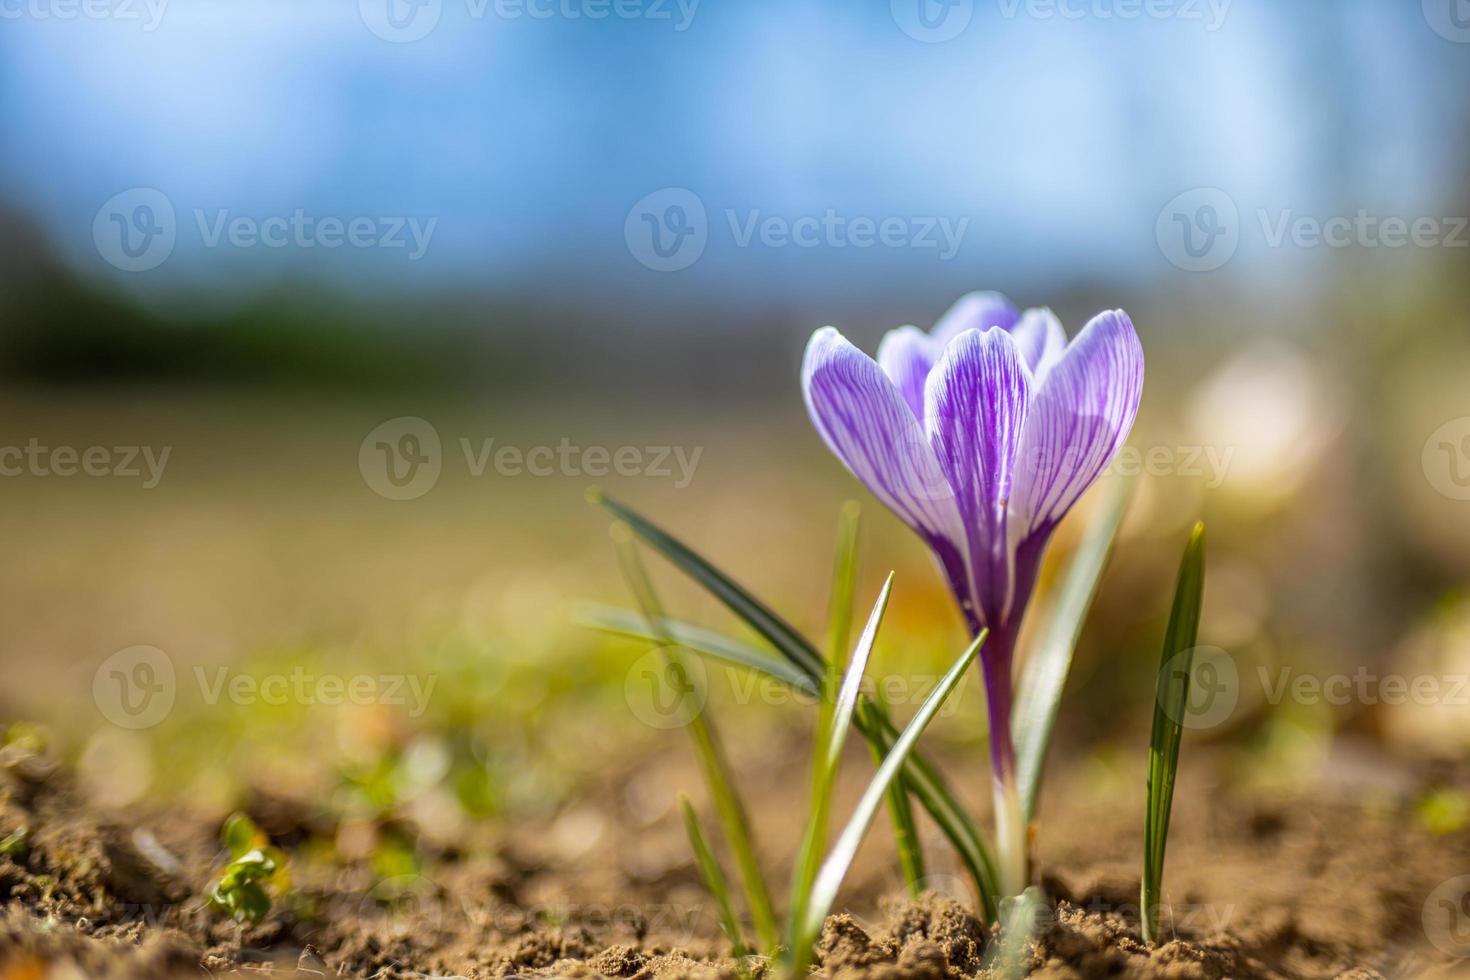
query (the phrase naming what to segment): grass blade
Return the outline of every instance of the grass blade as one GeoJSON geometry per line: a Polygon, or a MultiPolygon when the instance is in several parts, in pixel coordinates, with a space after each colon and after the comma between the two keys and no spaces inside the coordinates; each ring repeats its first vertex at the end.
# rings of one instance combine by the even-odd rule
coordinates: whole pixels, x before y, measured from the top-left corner
{"type": "Polygon", "coordinates": [[[943,677],[890,748],[882,764],[865,791],[848,823],[837,839],[814,880],[804,914],[794,932],[798,939],[791,952],[795,963],[793,971],[798,977],[803,973],[812,948],[860,844],[886,794],[887,788],[900,771],[906,758],[936,713],[963,677],[984,641],[986,633],[982,632],[943,677]]]}
{"type": "MultiPolygon", "coordinates": [[[[677,620],[664,618],[658,625],[678,645],[702,654],[762,672],[814,697],[818,694],[818,686],[802,671],[780,656],[718,632],[677,620]]],[[[585,604],[578,608],[577,619],[584,626],[612,635],[659,643],[660,636],[651,629],[647,618],[639,612],[594,604],[585,604]]]]}
{"type": "MultiPolygon", "coordinates": [[[[893,827],[896,847],[906,888],[911,897],[917,898],[922,889],[925,876],[925,869],[922,848],[909,798],[911,791],[906,773],[901,772],[889,786],[887,794],[887,807],[893,827]]],[[[882,766],[883,756],[874,739],[868,739],[869,745],[875,766],[882,766]]],[[[882,700],[881,685],[874,690],[875,699],[872,705],[865,705],[871,713],[874,708],[886,710],[886,705],[882,700]]]]}
{"type": "Polygon", "coordinates": [[[1158,940],[1158,905],[1183,725],[1188,707],[1190,673],[1201,611],[1204,579],[1204,524],[1195,524],[1182,560],[1163,647],[1162,664],[1158,677],[1149,754],[1148,785],[1141,901],[1143,941],[1152,944],[1158,940]]]}
{"type": "MultiPolygon", "coordinates": [[[[711,593],[752,628],[812,681],[814,691],[823,678],[823,658],[814,646],[777,615],[708,562],[672,536],[627,507],[594,492],[588,497],[624,521],[633,531],[711,593]]],[[[915,752],[905,770],[905,782],[951,842],[975,881],[984,914],[992,922],[996,916],[996,877],[992,851],[983,834],[936,769],[915,752]]],[[[884,755],[899,732],[881,708],[859,709],[856,719],[862,732],[884,755]]],[[[719,657],[721,652],[691,645],[689,649],[719,657]]]]}
{"type": "MultiPolygon", "coordinates": [[[[763,947],[774,950],[779,937],[773,908],[760,867],[745,809],[729,776],[729,769],[714,728],[700,710],[693,710],[687,725],[728,845],[737,865],[756,933],[763,947]]],[[[614,524],[614,534],[625,575],[652,629],[657,633],[666,617],[639,558],[636,544],[625,525],[614,524]]],[[[672,636],[662,633],[658,639],[672,665],[680,665],[682,656],[672,636]]],[[[693,685],[685,669],[681,676],[685,685],[693,685]]]]}
{"type": "MultiPolygon", "coordinates": [[[[801,939],[795,931],[804,918],[804,908],[826,844],[826,831],[832,791],[842,752],[858,703],[868,661],[891,594],[893,576],[891,572],[880,593],[846,667],[839,687],[833,685],[833,697],[824,699],[824,707],[813,757],[813,790],[809,817],[794,868],[788,918],[791,928],[789,940],[793,949],[801,939]]],[[[831,674],[835,677],[839,661],[833,658],[831,674]]]]}
{"type": "Polygon", "coordinates": [[[1132,494],[1133,482],[1125,478],[1113,481],[1103,502],[1072,558],[1060,588],[1045,635],[1024,670],[1018,686],[1011,728],[1016,751],[1018,782],[1025,821],[1034,820],[1043,768],[1072,659],[1114,540],[1132,494]]]}
{"type": "Polygon", "coordinates": [[[750,952],[743,939],[731,899],[727,881],[721,868],[705,838],[696,815],[687,797],[681,794],[680,803],[687,835],[696,860],[696,864],[706,889],[716,902],[722,927],[732,943],[732,955],[737,959],[747,956],[750,952]]]}
{"type": "Polygon", "coordinates": [[[857,541],[859,525],[860,507],[854,500],[843,504],[840,514],[837,550],[835,555],[828,624],[828,654],[830,662],[835,663],[847,652],[855,590],[857,541]]]}
{"type": "Polygon", "coordinates": [[[640,537],[711,592],[776,648],[814,680],[820,678],[823,670],[822,659],[818,651],[787,622],[682,543],[632,510],[594,491],[591,499],[628,526],[640,537]]]}

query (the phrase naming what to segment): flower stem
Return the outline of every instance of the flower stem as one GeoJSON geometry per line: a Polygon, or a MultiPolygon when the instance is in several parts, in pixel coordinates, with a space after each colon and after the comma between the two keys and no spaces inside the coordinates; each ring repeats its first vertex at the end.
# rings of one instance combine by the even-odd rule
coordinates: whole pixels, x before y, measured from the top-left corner
{"type": "Polygon", "coordinates": [[[1011,704],[1013,695],[1011,677],[1013,638],[1009,629],[993,629],[982,653],[982,670],[986,691],[995,807],[998,884],[1002,897],[1017,896],[1024,890],[1029,880],[1028,857],[1028,831],[1023,814],[1017,782],[1015,752],[1011,732],[1011,704]]]}

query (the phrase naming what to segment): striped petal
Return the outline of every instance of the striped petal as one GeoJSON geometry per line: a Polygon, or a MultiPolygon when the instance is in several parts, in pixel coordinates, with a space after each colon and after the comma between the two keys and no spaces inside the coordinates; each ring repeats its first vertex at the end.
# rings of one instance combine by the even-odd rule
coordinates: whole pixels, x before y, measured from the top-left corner
{"type": "Polygon", "coordinates": [[[1067,349],[1066,334],[1059,320],[1051,310],[1043,308],[1026,310],[1010,331],[1024,360],[1033,374],[1038,383],[1067,349]]]}
{"type": "Polygon", "coordinates": [[[1143,350],[1128,316],[1120,309],[1099,314],[1087,324],[1041,380],[1026,424],[1012,510],[1020,526],[1013,530],[1026,537],[1048,534],[1112,460],[1131,432],[1141,396],[1144,372],[1143,350]]]}
{"type": "Polygon", "coordinates": [[[926,335],[915,326],[902,326],[887,333],[880,343],[876,358],[878,365],[893,383],[917,419],[922,419],[924,410],[924,388],[927,377],[939,352],[939,347],[926,335]]]}
{"type": "Polygon", "coordinates": [[[1007,504],[1012,495],[1016,460],[1032,399],[1030,374],[1011,335],[1003,329],[975,330],[963,332],[948,345],[932,371],[926,387],[926,428],[940,463],[956,495],[959,510],[968,535],[973,590],[982,624],[996,626],[1006,621],[1011,599],[1011,562],[1007,532],[1007,504]]]}
{"type": "Polygon", "coordinates": [[[937,322],[930,334],[941,349],[954,338],[969,329],[987,330],[997,326],[1009,332],[1016,323],[1020,313],[1001,293],[989,291],[971,292],[960,298],[937,322]]]}
{"type": "Polygon", "coordinates": [[[813,335],[807,346],[802,373],[803,392],[810,416],[826,444],[850,471],[882,502],[919,533],[939,552],[948,572],[953,576],[957,561],[962,568],[963,537],[955,497],[918,420],[896,386],[874,360],[850,344],[834,327],[823,327],[813,335]]]}

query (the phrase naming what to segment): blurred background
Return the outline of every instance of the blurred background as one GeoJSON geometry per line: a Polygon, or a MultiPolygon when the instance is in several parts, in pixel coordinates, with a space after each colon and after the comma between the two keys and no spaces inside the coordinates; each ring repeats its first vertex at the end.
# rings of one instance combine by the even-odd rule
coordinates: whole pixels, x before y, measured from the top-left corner
{"type": "MultiPolygon", "coordinates": [[[[1203,515],[1212,539],[1204,637],[1236,670],[1233,707],[1194,736],[1249,758],[1250,777],[1394,782],[1392,759],[1455,759],[1470,749],[1465,703],[1449,695],[1470,666],[1470,14],[1462,1],[1264,0],[794,0],[0,0],[0,541],[0,714],[18,737],[56,743],[100,796],[120,804],[161,792],[227,808],[248,785],[317,792],[350,809],[412,807],[420,826],[449,837],[466,817],[554,811],[612,755],[671,743],[640,709],[636,645],[598,639],[572,622],[577,601],[626,602],[603,518],[583,498],[597,484],[671,528],[815,636],[821,633],[838,507],[850,497],[865,503],[860,606],[893,567],[899,582],[879,657],[893,669],[948,664],[963,637],[926,550],[847,476],[808,427],[796,379],[805,338],[829,322],[870,351],[893,325],[929,325],[964,292],[997,288],[1022,306],[1051,305],[1072,331],[1103,307],[1129,310],[1148,350],[1148,386],[1131,446],[1108,479],[1136,476],[1138,490],[1073,671],[1062,729],[1069,756],[1103,787],[1136,782],[1168,591],[1188,526],[1203,515]],[[1355,676],[1371,679],[1344,699],[1280,695],[1280,678],[1355,676]],[[1388,704],[1383,677],[1438,679],[1437,696],[1388,704]],[[366,678],[357,696],[322,684],[366,678]]],[[[655,564],[667,603],[684,619],[735,629],[710,600],[655,564]]],[[[984,730],[974,682],[939,736],[971,749],[984,730]]],[[[804,708],[774,705],[775,732],[805,733],[804,708]]],[[[1083,506],[1052,549],[1064,558],[1087,519],[1083,506]]]]}

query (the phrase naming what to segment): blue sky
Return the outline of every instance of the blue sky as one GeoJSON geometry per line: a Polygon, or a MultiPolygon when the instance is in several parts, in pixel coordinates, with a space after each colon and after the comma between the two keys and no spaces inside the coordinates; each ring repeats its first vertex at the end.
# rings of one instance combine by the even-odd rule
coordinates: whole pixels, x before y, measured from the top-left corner
{"type": "Polygon", "coordinates": [[[991,283],[1175,279],[1189,276],[1161,254],[1155,223],[1167,201],[1190,188],[1220,188],[1239,209],[1241,240],[1233,275],[1291,276],[1320,256],[1267,247],[1255,214],[1440,216],[1464,211],[1470,45],[1445,37],[1418,3],[1143,0],[951,0],[966,19],[954,37],[938,42],[911,37],[913,0],[700,0],[420,0],[387,22],[383,0],[86,0],[0,0],[0,200],[33,217],[80,270],[145,292],[198,283],[249,287],[285,276],[326,280],[346,289],[454,288],[728,294],[735,301],[821,289],[877,290],[898,279],[958,290],[991,283]],[[176,244],[158,267],[120,272],[99,252],[93,225],[104,202],[134,187],[159,190],[174,210],[176,244]],[[636,201],[665,188],[684,188],[702,205],[705,246],[693,265],[667,272],[647,268],[626,230],[636,201]],[[361,245],[264,247],[248,233],[298,214],[307,222],[367,220],[361,245]],[[422,249],[387,245],[394,222],[433,224],[422,249]],[[863,222],[893,231],[886,242],[859,246],[863,222]],[[379,35],[426,24],[433,29],[405,44],[379,35]],[[246,225],[237,241],[209,234],[238,218],[246,225]]]}

